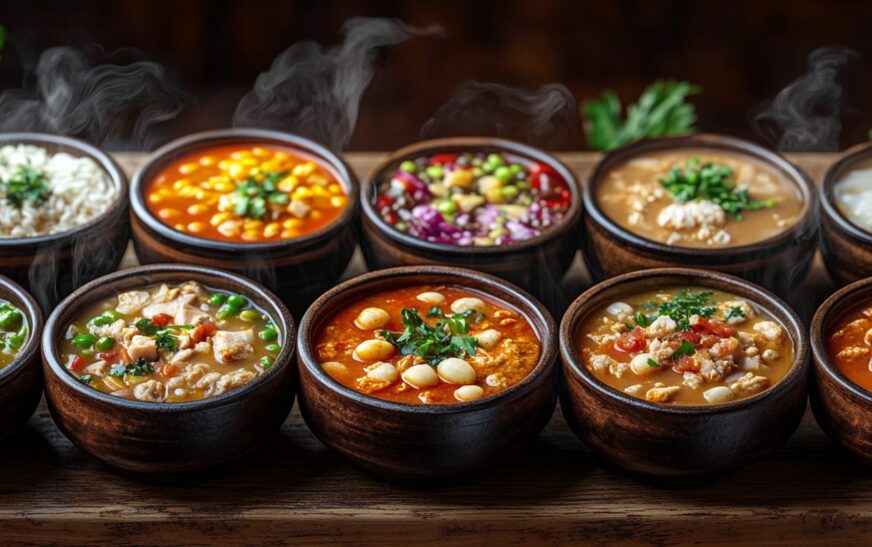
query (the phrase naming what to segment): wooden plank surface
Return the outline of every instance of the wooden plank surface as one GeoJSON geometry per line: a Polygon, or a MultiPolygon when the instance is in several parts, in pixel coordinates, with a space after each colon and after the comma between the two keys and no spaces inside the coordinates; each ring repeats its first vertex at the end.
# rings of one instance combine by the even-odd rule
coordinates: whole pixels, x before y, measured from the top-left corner
{"type": "MultiPolygon", "coordinates": [[[[865,544],[872,538],[872,475],[835,448],[807,414],[796,434],[779,452],[709,483],[690,488],[666,488],[643,483],[603,464],[571,434],[558,410],[543,434],[529,448],[465,482],[437,489],[417,490],[381,482],[348,464],[317,441],[305,427],[296,408],[279,433],[261,451],[202,480],[185,484],[152,486],[121,475],[86,456],[61,435],[42,405],[27,427],[0,449],[0,541],[3,545],[106,544],[183,544],[187,545],[289,543],[305,545],[341,544],[438,545],[622,543],[684,544],[700,542],[727,545],[744,541],[760,544],[865,544]]],[[[806,316],[831,287],[819,266],[795,299],[806,316]]],[[[806,155],[793,158],[817,180],[834,157],[827,155],[806,155]]],[[[569,154],[562,158],[583,178],[598,158],[596,154],[569,154]]],[[[350,164],[363,175],[376,162],[379,154],[348,154],[350,164]]],[[[134,169],[142,155],[118,155],[126,169],[134,169]]],[[[358,273],[363,266],[357,257],[346,275],[358,273]]],[[[578,265],[574,273],[583,284],[583,272],[578,265]]],[[[129,253],[124,265],[136,263],[129,253]]]]}

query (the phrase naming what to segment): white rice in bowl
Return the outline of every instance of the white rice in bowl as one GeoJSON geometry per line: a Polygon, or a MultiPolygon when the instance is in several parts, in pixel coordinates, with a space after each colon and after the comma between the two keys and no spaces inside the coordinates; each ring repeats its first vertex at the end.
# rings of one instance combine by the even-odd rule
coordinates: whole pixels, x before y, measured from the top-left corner
{"type": "Polygon", "coordinates": [[[26,238],[54,234],[71,230],[86,223],[106,211],[116,196],[117,189],[103,169],[90,157],[79,157],[66,153],[51,153],[39,146],[21,144],[3,146],[0,150],[0,238],[26,238]],[[44,174],[43,184],[49,190],[44,202],[38,203],[26,199],[17,204],[7,195],[8,183],[19,173],[22,164],[33,171],[44,174]]]}

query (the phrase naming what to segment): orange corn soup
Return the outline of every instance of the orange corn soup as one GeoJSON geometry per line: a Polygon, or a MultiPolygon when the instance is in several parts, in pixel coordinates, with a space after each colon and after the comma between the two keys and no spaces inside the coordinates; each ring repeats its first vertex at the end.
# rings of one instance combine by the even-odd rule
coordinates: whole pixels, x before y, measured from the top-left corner
{"type": "Polygon", "coordinates": [[[872,302],[866,302],[847,313],[837,322],[831,334],[827,337],[828,353],[838,369],[851,380],[867,390],[872,391],[872,371],[870,367],[872,363],[872,302]]]}
{"type": "Polygon", "coordinates": [[[331,223],[347,206],[347,194],[333,172],[312,158],[286,148],[263,145],[231,145],[211,148],[181,157],[162,170],[146,189],[146,200],[148,209],[166,224],[181,232],[208,239],[235,242],[265,242],[287,240],[312,233],[331,223]]]}
{"type": "Polygon", "coordinates": [[[500,392],[522,381],[536,366],[541,351],[540,342],[528,321],[517,311],[489,296],[458,286],[430,286],[420,285],[379,292],[350,303],[334,314],[317,334],[315,341],[316,355],[325,371],[340,383],[356,391],[389,401],[416,404],[440,404],[472,401],[500,392]],[[440,327],[447,334],[441,342],[431,340],[440,327]],[[410,339],[403,340],[404,331],[418,333],[410,339]]]}

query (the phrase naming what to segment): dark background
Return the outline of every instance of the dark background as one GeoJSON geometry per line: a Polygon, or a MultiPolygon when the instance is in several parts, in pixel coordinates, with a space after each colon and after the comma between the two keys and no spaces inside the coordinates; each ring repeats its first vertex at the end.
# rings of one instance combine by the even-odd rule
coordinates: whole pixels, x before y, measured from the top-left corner
{"type": "MultiPolygon", "coordinates": [[[[646,85],[658,78],[685,79],[702,86],[705,92],[696,99],[700,130],[728,133],[765,142],[750,123],[762,104],[805,71],[808,53],[822,45],[845,45],[860,53],[843,74],[847,106],[842,115],[842,148],[864,140],[872,124],[872,67],[872,1],[840,2],[817,0],[782,2],[737,1],[721,3],[689,0],[580,2],[536,0],[403,2],[380,0],[336,1],[226,0],[28,1],[5,0],[0,5],[0,21],[10,34],[0,67],[0,89],[22,87],[41,50],[51,46],[100,44],[107,52],[132,46],[141,53],[123,53],[122,57],[154,60],[166,66],[170,75],[193,99],[175,119],[160,126],[159,141],[203,129],[228,126],[236,104],[274,57],[300,39],[330,44],[340,41],[343,21],[354,15],[397,17],[413,25],[439,24],[445,31],[445,37],[416,37],[379,55],[374,81],[363,96],[357,128],[349,149],[391,149],[416,140],[422,125],[464,80],[492,81],[531,89],[552,82],[565,84],[579,102],[598,95],[605,87],[617,91],[624,103],[635,100],[646,85]]],[[[581,133],[565,148],[584,148],[581,133]]]]}

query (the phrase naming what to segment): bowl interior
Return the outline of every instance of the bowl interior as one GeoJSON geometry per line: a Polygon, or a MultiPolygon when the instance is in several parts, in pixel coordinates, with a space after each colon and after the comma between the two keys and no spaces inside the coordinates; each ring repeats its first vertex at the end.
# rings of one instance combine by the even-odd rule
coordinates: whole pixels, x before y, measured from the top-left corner
{"type": "Polygon", "coordinates": [[[574,173],[564,164],[546,152],[525,144],[504,139],[481,137],[460,137],[456,138],[435,139],[419,142],[396,151],[374,168],[363,187],[362,207],[368,219],[389,237],[404,244],[446,254],[466,255],[471,254],[495,254],[518,251],[531,248],[562,233],[574,224],[574,220],[580,217],[582,200],[580,187],[574,173]],[[570,206],[560,224],[533,238],[507,245],[479,246],[466,246],[425,241],[399,231],[383,220],[373,206],[378,194],[378,188],[398,167],[403,161],[430,154],[460,152],[465,151],[486,152],[504,152],[548,165],[556,170],[566,181],[572,196],[570,206]]]}
{"type": "Polygon", "coordinates": [[[13,374],[16,369],[24,363],[29,362],[40,347],[40,337],[43,326],[42,314],[38,305],[32,297],[19,286],[7,278],[0,275],[0,299],[6,300],[23,312],[28,323],[29,334],[26,343],[22,346],[12,362],[0,370],[0,381],[13,374]]]}
{"type": "Polygon", "coordinates": [[[816,193],[811,182],[803,172],[777,153],[748,141],[727,136],[711,134],[696,134],[691,136],[667,137],[644,140],[624,146],[608,154],[594,169],[584,187],[585,210],[597,223],[623,239],[636,245],[669,255],[699,256],[734,255],[767,248],[789,240],[810,235],[814,229],[814,214],[816,202],[816,193]],[[650,239],[626,229],[610,218],[600,207],[596,198],[598,187],[611,171],[631,159],[655,152],[693,148],[727,152],[748,157],[768,165],[781,174],[784,179],[795,186],[802,198],[802,208],[797,222],[786,230],[767,239],[747,244],[710,249],[669,245],[650,239]]]}
{"type": "Polygon", "coordinates": [[[828,217],[838,224],[841,229],[867,244],[872,245],[872,234],[856,225],[843,214],[834,203],[834,193],[835,185],[850,171],[861,163],[870,162],[869,168],[872,168],[872,143],[864,143],[848,150],[841,159],[829,167],[824,177],[820,188],[822,205],[825,213],[828,217]]]}
{"type": "Polygon", "coordinates": [[[792,309],[778,297],[762,288],[731,276],[714,272],[676,268],[646,270],[616,277],[599,284],[580,296],[570,307],[561,323],[560,332],[561,351],[565,359],[578,376],[603,394],[631,405],[666,413],[709,413],[732,409],[742,408],[785,388],[792,378],[801,374],[808,356],[808,344],[803,325],[792,309]],[[587,319],[599,309],[628,295],[655,289],[667,286],[684,286],[716,289],[745,299],[771,315],[788,333],[794,345],[794,358],[790,368],[781,380],[763,391],[747,398],[716,405],[660,405],[628,395],[601,381],[583,365],[578,341],[582,335],[581,330],[587,319]]]}
{"type": "Polygon", "coordinates": [[[251,129],[227,129],[192,134],[171,142],[156,150],[136,172],[131,183],[131,202],[133,210],[137,217],[164,236],[187,244],[237,252],[242,246],[246,249],[265,250],[307,243],[329,234],[338,226],[343,225],[354,217],[359,197],[359,187],[356,178],[346,164],[335,154],[323,146],[300,136],[271,130],[251,129]],[[348,200],[345,208],[333,222],[314,232],[287,241],[252,243],[227,242],[202,238],[175,230],[153,215],[145,203],[145,191],[161,170],[179,158],[218,146],[238,145],[255,146],[260,144],[286,148],[303,158],[312,160],[330,172],[345,190],[348,200]]]}
{"type": "Polygon", "coordinates": [[[289,312],[276,296],[261,286],[240,276],[217,270],[191,266],[157,265],[126,269],[93,281],[74,292],[57,307],[46,323],[42,339],[44,357],[53,373],[67,385],[80,392],[112,404],[156,411],[178,411],[193,407],[200,408],[220,404],[230,399],[242,397],[269,376],[288,366],[294,352],[295,326],[289,312]],[[282,348],[273,365],[256,380],[220,395],[196,401],[168,403],[157,403],[129,400],[107,394],[83,384],[65,369],[58,353],[59,344],[70,322],[87,307],[105,298],[113,297],[124,291],[160,283],[180,283],[191,280],[197,281],[206,286],[232,291],[247,297],[258,307],[268,313],[280,330],[282,338],[282,348]]]}
{"type": "Polygon", "coordinates": [[[557,355],[554,340],[556,328],[550,315],[538,302],[525,292],[491,276],[463,269],[435,266],[425,267],[404,267],[378,271],[360,276],[340,285],[319,298],[310,308],[301,322],[298,342],[299,356],[307,370],[321,383],[330,388],[337,397],[347,397],[367,405],[403,412],[441,414],[462,411],[505,400],[522,390],[547,368],[557,355]],[[519,383],[491,396],[471,402],[430,405],[409,404],[389,401],[357,392],[341,384],[324,371],[316,357],[314,342],[315,336],[336,311],[344,305],[371,294],[406,286],[423,284],[444,285],[457,285],[497,300],[518,312],[529,322],[541,344],[540,356],[534,369],[519,383]]]}

